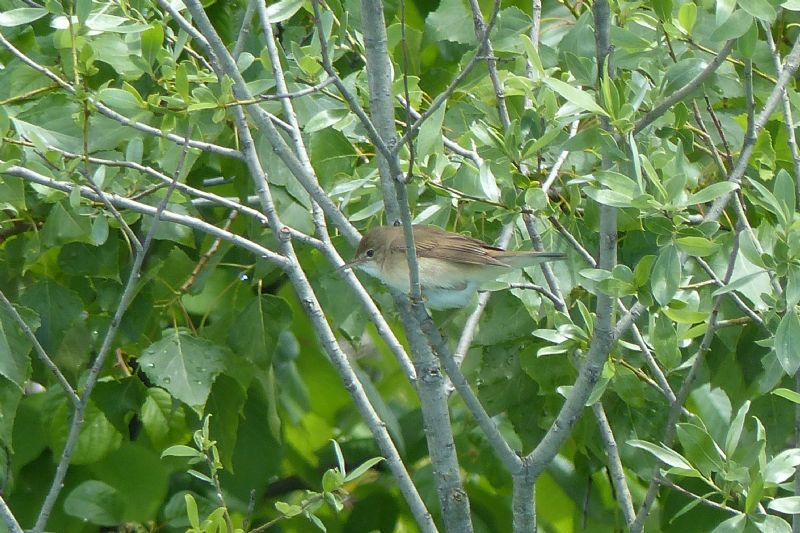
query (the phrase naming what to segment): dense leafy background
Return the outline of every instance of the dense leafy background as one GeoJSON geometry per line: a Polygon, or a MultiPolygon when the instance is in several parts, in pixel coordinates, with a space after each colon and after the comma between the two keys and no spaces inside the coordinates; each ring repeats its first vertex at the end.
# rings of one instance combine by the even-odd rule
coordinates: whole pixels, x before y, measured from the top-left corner
{"type": "MultiPolygon", "coordinates": [[[[729,205],[718,220],[702,220],[712,202],[738,188],[726,181],[747,138],[748,111],[764,106],[777,78],[767,32],[783,57],[796,39],[799,4],[792,0],[613,2],[614,77],[598,89],[593,16],[586,3],[545,1],[538,50],[529,39],[531,4],[503,0],[491,40],[511,124],[503,127],[485,61],[480,63],[417,132],[409,196],[415,219],[494,241],[509,222],[513,224],[512,249],[529,246],[520,213],[533,212],[546,248],[567,251],[568,260],[553,265],[570,313],[566,315],[533,290],[514,289],[494,293],[463,367],[480,399],[515,448],[527,454],[551,425],[593,332],[595,294],[604,293],[646,306],[637,326],[675,392],[697,358],[701,359],[674,442],[661,447],[670,403],[654,381],[635,338],[627,331],[611,353],[597,390],[617,439],[634,503],[639,504],[661,458],[682,490],[660,489],[647,531],[705,531],[720,527],[787,531],[786,513],[800,512],[790,484],[795,467],[793,382],[800,360],[800,228],[796,211],[798,178],[781,106],[759,130],[739,195],[746,216],[729,205]],[[618,208],[618,267],[611,272],[594,269],[564,235],[595,255],[600,204],[618,208]],[[633,127],[647,112],[698,76],[728,39],[736,39],[732,53],[700,87],[640,130],[633,127]],[[570,153],[547,194],[541,187],[560,152],[570,153]],[[615,137],[602,131],[598,116],[608,115],[615,137]]],[[[253,525],[277,518],[276,502],[300,503],[306,490],[321,491],[323,473],[338,464],[330,440],[338,440],[349,469],[380,453],[330,364],[286,275],[268,260],[198,229],[162,220],[85,416],[85,423],[48,530],[78,532],[108,527],[179,532],[189,527],[184,494],[195,496],[202,519],[221,504],[210,484],[189,474],[189,459],[161,453],[174,445],[188,445],[208,414],[221,465],[219,480],[235,523],[241,524],[254,490],[253,525]]],[[[256,191],[244,161],[212,150],[189,149],[184,162],[180,142],[129,127],[119,117],[236,151],[241,141],[231,119],[232,92],[209,68],[201,49],[160,7],[148,1],[28,3],[0,0],[0,32],[20,52],[74,86],[67,91],[2,47],[0,51],[0,171],[17,165],[67,185],[37,184],[14,173],[0,174],[0,287],[72,386],[80,391],[117,307],[133,258],[131,243],[105,205],[76,193],[89,174],[103,191],[156,207],[168,190],[150,168],[194,188],[174,191],[167,210],[212,224],[276,251],[276,238],[260,219],[197,196],[199,189],[246,204],[256,191]]],[[[4,497],[23,528],[33,525],[62,451],[72,413],[70,402],[6,307],[0,306],[0,431],[4,497]]],[[[295,242],[299,261],[430,509],[438,507],[416,394],[355,298],[320,250],[295,242]]],[[[360,230],[381,223],[383,206],[374,148],[362,124],[332,85],[293,100],[313,168],[322,188],[360,230]]],[[[422,112],[475,54],[477,44],[469,4],[460,0],[385,2],[396,95],[405,95],[401,73],[406,72],[411,106],[422,112]]],[[[587,412],[537,485],[538,523],[545,531],[620,531],[624,526],[594,418],[587,412]]],[[[450,402],[458,452],[477,531],[511,531],[510,478],[456,394],[450,402]]],[[[380,464],[345,486],[349,495],[341,512],[324,505],[316,512],[329,531],[413,531],[416,527],[390,475],[380,464]]],[[[270,7],[290,92],[325,80],[310,2],[285,0],[270,7]]],[[[239,39],[238,65],[253,95],[274,94],[275,83],[259,23],[242,24],[245,2],[209,2],[206,10],[230,50],[239,39]]],[[[366,108],[368,97],[359,2],[327,0],[321,22],[339,75],[366,108]]],[[[281,219],[297,231],[314,233],[310,195],[277,156],[264,135],[255,138],[281,219]]],[[[390,297],[373,279],[363,279],[399,335],[401,331],[390,297]]],[[[129,209],[119,209],[137,236],[146,235],[154,219],[129,209]]],[[[467,313],[461,310],[443,326],[452,344],[461,332],[467,313]]],[[[308,519],[296,516],[274,526],[283,531],[309,531],[308,519]]],[[[539,271],[529,270],[505,281],[545,284],[539,271]]],[[[333,244],[347,257],[353,248],[332,229],[333,244]]],[[[787,104],[796,118],[800,101],[791,81],[787,104]]],[[[280,101],[268,100],[261,107],[285,120],[280,101]]],[[[398,99],[396,114],[401,135],[407,112],[398,99]]],[[[491,2],[480,2],[487,19],[491,2]]]]}

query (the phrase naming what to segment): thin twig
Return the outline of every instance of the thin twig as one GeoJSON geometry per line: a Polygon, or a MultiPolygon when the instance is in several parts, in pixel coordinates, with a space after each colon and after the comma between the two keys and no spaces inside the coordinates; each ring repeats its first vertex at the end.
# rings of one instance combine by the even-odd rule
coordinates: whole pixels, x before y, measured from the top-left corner
{"type": "Polygon", "coordinates": [[[398,142],[394,150],[396,152],[413,137],[424,122],[454,93],[457,88],[477,64],[484,57],[486,44],[496,21],[499,12],[500,0],[495,0],[494,8],[484,33],[484,38],[475,54],[459,73],[451,82],[446,89],[439,93],[429,106],[414,123],[408,129],[406,133],[398,142]]]}
{"type": "Polygon", "coordinates": [[[716,71],[730,53],[737,40],[733,39],[726,42],[722,49],[706,67],[706,68],[687,84],[670,95],[641,118],[637,120],[634,126],[633,133],[637,133],[649,125],[664,114],[668,110],[677,103],[693,92],[712,74],[716,71]]]}
{"type": "MultiPolygon", "coordinates": [[[[791,108],[791,103],[788,92],[784,89],[782,92],[782,98],[784,119],[783,121],[787,135],[787,143],[791,153],[794,166],[796,189],[796,194],[800,199],[800,153],[795,132],[795,125],[793,119],[793,114],[791,108]]],[[[780,75],[782,69],[780,56],[771,33],[771,28],[769,24],[762,21],[768,44],[772,56],[776,74],[780,75]]]]}
{"type": "MultiPolygon", "coordinates": [[[[602,368],[615,341],[612,320],[614,312],[614,299],[599,293],[597,297],[595,327],[588,351],[575,382],[553,423],[539,443],[528,456],[531,473],[536,480],[556,455],[577,421],[584,408],[585,404],[600,376],[602,368]]],[[[616,209],[600,205],[599,267],[611,271],[616,263],[617,234],[616,209]]],[[[603,75],[603,66],[609,64],[610,44],[610,9],[607,0],[596,0],[592,7],[596,26],[595,30],[597,57],[601,80],[603,75]]],[[[605,128],[609,127],[607,119],[601,118],[605,128]]],[[[604,166],[608,166],[608,161],[604,161],[604,166]]]]}
{"type": "MultiPolygon", "coordinates": [[[[173,186],[167,192],[155,213],[152,225],[144,241],[140,246],[137,240],[133,243],[135,252],[134,262],[125,285],[116,310],[84,383],[84,387],[78,407],[74,411],[64,448],[49,490],[41,507],[33,529],[34,533],[41,533],[45,528],[51,512],[62,489],[72,456],[74,454],[91,394],[97,381],[122,320],[135,294],[135,288],[139,279],[145,256],[154,238],[161,215],[165,211],[174,188],[173,186]]],[[[186,159],[190,134],[187,132],[183,151],[177,165],[173,180],[177,181],[186,159]]]]}
{"type": "MultiPolygon", "coordinates": [[[[785,57],[784,67],[780,74],[777,82],[761,111],[755,119],[753,127],[753,135],[756,136],[764,128],[772,113],[782,99],[782,95],[787,85],[793,78],[794,73],[800,65],[800,36],[798,36],[789,55],[785,57]]],[[[733,183],[740,184],[746,170],[755,147],[755,139],[746,139],[735,166],[729,175],[727,180],[733,183]]],[[[706,213],[705,220],[716,221],[721,215],[723,210],[730,200],[732,193],[728,193],[716,199],[706,213]]]]}
{"type": "Polygon", "coordinates": [[[17,521],[13,513],[1,495],[0,497],[0,515],[2,516],[3,520],[11,533],[24,533],[23,530],[17,521]]]}
{"type": "Polygon", "coordinates": [[[701,496],[695,494],[674,483],[674,482],[660,474],[656,474],[655,478],[658,483],[697,501],[705,505],[724,512],[736,515],[740,515],[741,513],[735,509],[718,503],[701,496]]]}
{"type": "MultiPolygon", "coordinates": [[[[660,441],[667,446],[672,446],[676,433],[676,425],[681,413],[681,409],[689,395],[693,383],[702,366],[705,355],[709,350],[717,328],[717,322],[723,294],[714,297],[714,302],[708,320],[708,326],[695,356],[694,361],[676,396],[676,400],[670,407],[663,437],[660,441]]],[[[649,513],[658,492],[658,480],[654,477],[650,482],[644,499],[637,513],[636,519],[630,527],[631,533],[639,533],[643,531],[644,523],[649,513]]],[[[724,285],[729,283],[733,273],[739,250],[739,237],[741,233],[741,225],[735,236],[733,246],[723,281],[724,285]]]]}
{"type": "Polygon", "coordinates": [[[75,408],[79,405],[80,400],[75,391],[57,366],[49,356],[39,342],[34,333],[31,329],[0,289],[0,301],[11,315],[25,335],[32,344],[34,350],[39,358],[55,377],[58,382],[75,408]]]}
{"type": "MultiPolygon", "coordinates": [[[[226,232],[215,226],[197,218],[168,211],[163,211],[159,217],[164,221],[174,223],[198,230],[213,236],[218,236],[254,254],[258,257],[268,261],[283,269],[287,268],[288,262],[284,257],[252,241],[233,233],[226,232]]],[[[76,185],[70,182],[58,181],[25,168],[13,165],[4,170],[5,174],[16,176],[49,188],[67,193],[71,193],[76,187],[81,196],[97,202],[101,202],[100,198],[89,187],[76,185]]],[[[112,194],[107,194],[107,196],[115,206],[150,216],[154,216],[157,211],[155,207],[112,194]]]]}
{"type": "Polygon", "coordinates": [[[608,463],[607,466],[615,492],[617,501],[621,508],[626,523],[629,528],[635,519],[635,512],[631,495],[620,458],[616,440],[601,402],[597,401],[592,406],[592,410],[594,414],[601,437],[606,451],[608,463]]]}
{"type": "MultiPolygon", "coordinates": [[[[360,241],[361,235],[319,185],[315,175],[305,166],[275,127],[274,122],[269,115],[260,105],[253,103],[240,107],[246,110],[273,148],[274,152],[304,188],[352,245],[360,241]]],[[[216,69],[221,69],[233,82],[232,91],[237,101],[253,101],[248,86],[238,69],[235,61],[223,45],[219,50],[211,40],[212,34],[204,29],[201,33],[205,36],[202,41],[198,41],[205,49],[216,69]]],[[[164,9],[173,14],[177,13],[176,20],[187,31],[197,32],[167,1],[159,0],[164,5],[164,9]]],[[[233,110],[241,108],[237,105],[233,110]]],[[[208,29],[213,31],[212,25],[208,29]]]]}
{"type": "MultiPolygon", "coordinates": [[[[164,138],[178,144],[183,144],[183,139],[178,135],[164,132],[160,129],[130,119],[108,107],[96,98],[89,96],[89,100],[101,114],[124,125],[151,135],[164,138]]],[[[54,81],[67,92],[74,95],[76,91],[73,86],[45,67],[32,60],[16,48],[0,32],[0,44],[25,64],[54,81]]],[[[237,159],[241,159],[242,155],[238,150],[200,141],[190,140],[189,146],[203,151],[237,159]]]]}

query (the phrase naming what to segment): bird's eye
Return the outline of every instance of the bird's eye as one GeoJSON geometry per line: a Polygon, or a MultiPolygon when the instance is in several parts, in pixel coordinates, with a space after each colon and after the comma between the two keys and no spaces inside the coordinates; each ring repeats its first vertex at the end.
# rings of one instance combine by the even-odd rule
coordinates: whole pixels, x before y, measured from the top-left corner
{"type": "Polygon", "coordinates": [[[372,249],[368,249],[365,253],[365,254],[368,258],[372,258],[374,255],[374,250],[372,249]]]}

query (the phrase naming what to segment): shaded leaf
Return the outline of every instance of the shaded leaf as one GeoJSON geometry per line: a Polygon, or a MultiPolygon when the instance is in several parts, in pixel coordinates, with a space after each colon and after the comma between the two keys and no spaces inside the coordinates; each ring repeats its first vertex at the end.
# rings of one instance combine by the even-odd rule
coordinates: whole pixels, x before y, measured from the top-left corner
{"type": "Polygon", "coordinates": [[[642,440],[635,439],[627,441],[628,445],[648,451],[662,462],[672,467],[693,471],[694,469],[687,459],[677,452],[662,445],[658,445],[642,440]]]}
{"type": "Polygon", "coordinates": [[[779,324],[775,334],[775,342],[774,349],[778,360],[786,373],[791,376],[795,374],[800,365],[800,321],[795,310],[791,309],[785,313],[779,324]]]}
{"type": "Polygon", "coordinates": [[[571,103],[585,110],[604,116],[608,116],[606,112],[594,99],[590,94],[558,79],[546,77],[548,78],[543,78],[543,82],[554,91],[571,103]]]}
{"type": "Polygon", "coordinates": [[[105,483],[93,480],[89,480],[82,483],[70,492],[64,501],[64,510],[71,515],[100,526],[113,526],[122,522],[124,508],[122,497],[117,490],[105,483]]]}
{"type": "Polygon", "coordinates": [[[661,250],[653,266],[652,272],[651,283],[652,292],[657,302],[663,306],[669,303],[677,291],[681,277],[681,265],[677,250],[674,245],[668,245],[661,250]]]}

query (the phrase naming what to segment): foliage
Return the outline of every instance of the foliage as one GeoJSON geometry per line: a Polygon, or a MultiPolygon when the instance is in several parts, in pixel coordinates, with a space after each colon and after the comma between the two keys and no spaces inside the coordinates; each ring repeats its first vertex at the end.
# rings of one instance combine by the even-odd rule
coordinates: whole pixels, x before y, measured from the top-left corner
{"type": "MultiPolygon", "coordinates": [[[[262,526],[284,531],[411,531],[421,527],[382,434],[389,436],[423,503],[443,530],[450,517],[441,509],[441,471],[425,442],[435,428],[424,417],[416,383],[391,340],[416,357],[415,337],[385,289],[374,279],[359,277],[381,311],[376,317],[337,266],[354,251],[356,232],[384,223],[385,154],[359,112],[363,108],[379,126],[366,7],[382,3],[333,0],[323,2],[280,0],[259,13],[258,2],[205,2],[205,10],[243,78],[232,76],[191,10],[176,2],[82,0],[35,2],[0,1],[0,291],[9,304],[0,303],[0,434],[3,499],[21,527],[61,531],[245,531],[262,526]],[[49,492],[55,498],[49,519],[40,515],[49,492]],[[56,490],[59,460],[70,468],[56,490]]],[[[531,35],[532,2],[502,1],[495,20],[492,1],[383,2],[394,107],[388,130],[412,142],[398,145],[398,168],[414,175],[405,188],[414,220],[496,242],[508,227],[511,249],[527,248],[531,237],[569,257],[552,265],[553,278],[538,268],[509,274],[495,285],[474,337],[469,339],[468,310],[433,315],[451,349],[466,334],[462,374],[514,455],[538,454],[544,436],[563,430],[566,441],[536,481],[536,522],[546,531],[630,529],[621,484],[636,512],[653,490],[645,530],[790,531],[789,517],[800,513],[794,478],[800,451],[793,447],[800,361],[800,218],[797,213],[800,167],[793,127],[799,104],[793,78],[775,70],[797,40],[799,1],[612,1],[611,58],[598,66],[595,40],[599,25],[588,2],[542,1],[540,34],[531,35]],[[566,428],[554,424],[566,401],[585,391],[587,410],[566,428]],[[603,340],[614,341],[586,391],[578,378],[603,340]],[[473,24],[477,4],[491,29],[488,49],[473,24]],[[616,215],[615,242],[603,240],[611,212],[616,215]],[[617,442],[608,444],[603,418],[617,442]],[[616,263],[596,262],[610,252],[616,263]]],[[[512,531],[518,480],[460,388],[447,403],[474,531],[512,531]]]]}

